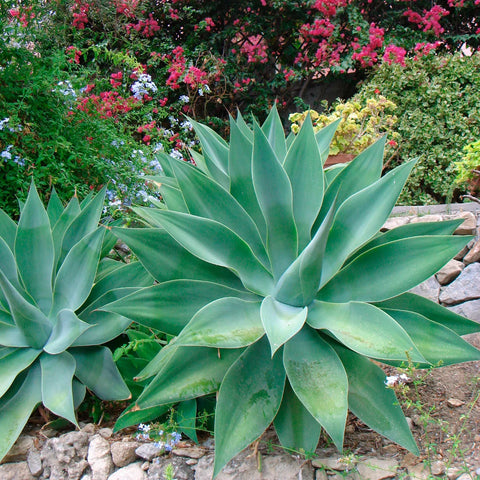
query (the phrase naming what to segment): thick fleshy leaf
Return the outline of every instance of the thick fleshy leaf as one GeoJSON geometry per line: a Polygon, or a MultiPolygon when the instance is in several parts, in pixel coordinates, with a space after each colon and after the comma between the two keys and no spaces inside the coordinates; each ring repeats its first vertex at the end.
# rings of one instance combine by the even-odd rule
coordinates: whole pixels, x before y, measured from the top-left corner
{"type": "Polygon", "coordinates": [[[47,212],[50,222],[51,227],[52,229],[60,217],[64,210],[63,205],[55,189],[56,188],[52,188],[47,208],[47,212]]]}
{"type": "Polygon", "coordinates": [[[62,252],[62,245],[65,233],[75,218],[79,215],[81,211],[78,199],[75,195],[69,202],[64,210],[61,214],[54,227],[52,233],[54,243],[55,257],[55,266],[57,266],[62,252]]]}
{"type": "Polygon", "coordinates": [[[265,135],[280,163],[284,163],[286,154],[285,132],[275,104],[271,109],[266,119],[261,128],[265,135]]]}
{"type": "Polygon", "coordinates": [[[382,369],[364,357],[336,344],[332,345],[339,356],[347,372],[349,388],[348,398],[350,410],[367,425],[382,435],[392,440],[418,456],[419,451],[398,401],[393,390],[385,387],[385,374],[382,369]]]}
{"type": "Polygon", "coordinates": [[[143,208],[135,210],[143,216],[153,220],[162,227],[179,243],[192,254],[205,261],[213,264],[229,268],[237,274],[247,289],[264,295],[271,291],[273,280],[271,275],[255,256],[248,244],[239,237],[233,231],[216,221],[182,213],[164,210],[158,210],[143,208]]]}
{"type": "Polygon", "coordinates": [[[409,290],[422,282],[438,271],[469,241],[471,237],[449,236],[419,236],[391,242],[372,249],[362,254],[344,268],[326,285],[322,288],[317,296],[318,300],[340,303],[352,301],[377,302],[396,296],[409,290]],[[384,281],[387,277],[391,281],[384,281]]]}
{"type": "Polygon", "coordinates": [[[12,384],[19,373],[21,372],[32,364],[41,352],[42,351],[29,348],[17,348],[19,349],[14,349],[7,355],[0,357],[0,397],[2,397],[12,384]]]}
{"type": "Polygon", "coordinates": [[[240,289],[243,287],[238,277],[229,270],[225,268],[205,262],[192,254],[172,238],[165,230],[158,228],[114,228],[113,232],[127,244],[150,274],[160,283],[181,278],[209,281],[240,289]]]}
{"type": "Polygon", "coordinates": [[[189,119],[200,141],[202,148],[202,152],[208,169],[214,179],[225,188],[228,188],[229,182],[227,174],[228,170],[228,146],[224,140],[215,132],[210,128],[206,126],[189,119]]]}
{"type": "Polygon", "coordinates": [[[32,184],[18,224],[15,242],[15,256],[20,277],[25,288],[43,313],[48,315],[52,304],[52,277],[54,262],[54,248],[50,223],[48,216],[33,183],[32,184]]]}
{"type": "Polygon", "coordinates": [[[424,356],[430,363],[434,364],[448,365],[470,361],[480,360],[480,351],[464,340],[454,332],[448,328],[417,313],[399,310],[392,310],[386,309],[385,311],[401,325],[407,332],[424,356]]]}
{"type": "Polygon", "coordinates": [[[41,354],[40,361],[42,376],[42,398],[44,406],[57,415],[67,419],[78,427],[77,421],[75,416],[72,384],[76,366],[76,363],[72,355],[67,352],[63,352],[56,355],[41,354]]]}
{"type": "Polygon", "coordinates": [[[254,221],[264,241],[266,240],[266,224],[255,194],[252,177],[253,132],[251,132],[251,140],[247,139],[233,120],[231,120],[230,125],[229,173],[230,185],[230,192],[243,207],[254,221]]]}
{"type": "Polygon", "coordinates": [[[246,122],[240,111],[240,110],[237,109],[237,114],[236,123],[238,127],[246,138],[250,140],[253,144],[253,132],[246,122]]]}
{"type": "Polygon", "coordinates": [[[105,231],[102,227],[85,236],[76,244],[72,248],[68,253],[60,268],[56,277],[54,288],[54,314],[65,308],[67,308],[74,311],[81,306],[88,297],[92,288],[97,269],[105,231]]]}
{"type": "Polygon", "coordinates": [[[321,432],[321,426],[303,405],[293,391],[287,380],[281,406],[274,420],[275,430],[283,447],[294,452],[304,451],[306,453],[314,453],[318,444],[321,432]]]}
{"type": "Polygon", "coordinates": [[[277,280],[298,255],[298,237],[293,214],[293,197],[292,188],[287,174],[278,160],[267,139],[256,123],[255,131],[252,166],[253,183],[258,201],[266,221],[267,229],[267,250],[272,266],[274,276],[277,280]]]}
{"type": "Polygon", "coordinates": [[[415,162],[408,162],[391,171],[375,183],[351,196],[340,206],[335,216],[326,247],[322,271],[321,285],[325,284],[338,270],[353,251],[375,235],[386,221],[389,216],[415,162]],[[383,201],[378,201],[379,197],[383,201]]]}
{"type": "Polygon", "coordinates": [[[322,160],[323,165],[328,157],[331,142],[338,126],[341,121],[341,118],[335,121],[324,127],[315,134],[315,137],[322,160]]]}
{"type": "Polygon", "coordinates": [[[329,213],[311,241],[280,278],[275,287],[275,298],[284,303],[295,306],[302,306],[309,305],[318,291],[322,272],[323,263],[323,259],[330,229],[333,219],[333,215],[335,211],[335,203],[329,213]]]}
{"type": "Polygon", "coordinates": [[[163,201],[168,209],[181,212],[188,213],[188,208],[183,197],[182,193],[179,189],[166,184],[162,184],[159,188],[163,201]]]}
{"type": "Polygon", "coordinates": [[[270,344],[272,357],[279,348],[299,331],[303,326],[307,317],[308,307],[296,307],[282,303],[276,300],[271,296],[266,296],[261,305],[260,312],[261,320],[270,344]]]}
{"type": "Polygon", "coordinates": [[[75,378],[74,378],[72,382],[72,387],[74,406],[75,411],[85,399],[86,392],[86,388],[85,385],[84,385],[75,378]]]}
{"type": "Polygon", "coordinates": [[[257,258],[268,268],[269,264],[263,243],[258,230],[253,221],[237,200],[215,181],[206,176],[197,169],[188,163],[172,160],[172,168],[178,181],[182,194],[189,211],[193,215],[214,220],[222,224],[233,231],[248,244],[257,258]]]}
{"type": "MultiPolygon", "coordinates": [[[[157,375],[146,388],[137,401],[139,408],[144,408],[187,400],[211,393],[217,390],[227,370],[243,351],[243,349],[220,350],[211,348],[197,347],[175,347],[173,354],[166,357],[166,361],[157,375]]],[[[162,350],[165,350],[172,347],[167,347],[162,350]]]]}
{"type": "Polygon", "coordinates": [[[210,282],[191,280],[174,280],[143,289],[119,300],[101,307],[101,310],[117,313],[145,326],[153,328],[172,335],[178,335],[199,309],[211,302],[223,297],[234,297],[253,301],[257,298],[245,291],[241,291],[210,282]]]}
{"type": "Polygon", "coordinates": [[[346,168],[347,164],[336,164],[324,169],[325,189],[328,189],[330,185],[343,169],[346,168]]]}
{"type": "Polygon", "coordinates": [[[0,209],[0,236],[6,243],[9,247],[12,252],[14,251],[14,247],[17,225],[4,211],[0,209]]]}
{"type": "Polygon", "coordinates": [[[117,432],[125,428],[142,423],[145,423],[153,421],[168,412],[172,405],[162,405],[144,409],[140,409],[134,405],[124,410],[117,420],[114,426],[114,432],[117,432]]]}
{"type": "Polygon", "coordinates": [[[7,394],[0,399],[0,430],[2,434],[0,437],[0,459],[3,459],[15,442],[21,433],[33,410],[41,400],[41,376],[39,364],[35,364],[29,370],[27,374],[16,380],[7,394]]]}
{"type": "Polygon", "coordinates": [[[284,346],[284,365],[291,385],[296,395],[314,418],[320,423],[332,439],[340,452],[343,448],[343,439],[348,407],[347,397],[348,391],[348,382],[344,367],[338,356],[330,345],[315,330],[305,327],[284,346]]]}
{"type": "Polygon", "coordinates": [[[342,303],[332,303],[315,301],[309,306],[307,323],[315,329],[325,329],[332,333],[339,342],[360,354],[380,360],[403,360],[407,362],[409,358],[416,362],[425,363],[425,359],[417,349],[412,340],[401,326],[385,312],[367,303],[356,302],[342,303]]]}
{"type": "Polygon", "coordinates": [[[76,369],[75,374],[77,378],[98,396],[101,400],[124,400],[130,398],[130,393],[121,376],[113,360],[111,351],[105,347],[79,347],[77,348],[71,348],[69,351],[73,356],[76,362],[76,369]]]}
{"type": "Polygon", "coordinates": [[[374,304],[383,309],[394,309],[415,312],[452,330],[458,335],[463,335],[480,332],[480,324],[455,313],[428,299],[412,293],[408,292],[385,301],[374,304]]]}
{"type": "Polygon", "coordinates": [[[44,347],[44,351],[52,355],[56,355],[68,349],[79,336],[88,329],[92,327],[92,325],[79,319],[73,311],[68,309],[63,309],[58,312],[55,325],[49,338],[44,347]]]}
{"type": "Polygon", "coordinates": [[[212,176],[211,175],[208,169],[204,156],[202,155],[198,152],[194,150],[189,148],[189,152],[194,162],[199,169],[206,174],[210,176],[212,176]]]}
{"type": "Polygon", "coordinates": [[[201,346],[219,348],[238,348],[247,346],[255,342],[265,333],[260,316],[260,301],[247,301],[237,298],[225,297],[214,301],[199,310],[177,338],[176,344],[186,346],[201,346]]]}
{"type": "Polygon", "coordinates": [[[8,323],[0,322],[0,345],[10,347],[29,347],[30,343],[23,334],[20,329],[15,326],[8,323]]]}
{"type": "Polygon", "coordinates": [[[178,425],[178,430],[187,436],[196,443],[198,443],[198,440],[196,430],[197,404],[197,399],[192,399],[190,400],[184,401],[179,404],[176,409],[175,423],[178,425]]]}
{"type": "Polygon", "coordinates": [[[11,284],[25,297],[25,293],[19,282],[17,271],[17,267],[15,259],[12,251],[7,244],[4,239],[0,237],[0,269],[4,274],[11,284]]]}
{"type": "Polygon", "coordinates": [[[284,167],[289,177],[293,193],[293,209],[295,222],[298,233],[299,251],[302,251],[311,239],[311,229],[318,215],[323,201],[324,185],[324,180],[321,156],[316,142],[312,122],[308,116],[289,150],[285,160],[284,167]]]}
{"type": "Polygon", "coordinates": [[[8,302],[9,308],[16,325],[20,330],[29,343],[32,348],[42,349],[50,334],[52,326],[48,319],[41,310],[24,299],[16,289],[12,285],[0,269],[0,286],[8,302]]]}
{"type": "Polygon", "coordinates": [[[282,364],[282,358],[280,354],[271,358],[267,340],[264,338],[249,347],[245,351],[227,372],[220,388],[215,416],[215,460],[213,478],[217,476],[228,461],[259,437],[268,427],[276,416],[281,403],[285,382],[285,371],[282,364]]]}

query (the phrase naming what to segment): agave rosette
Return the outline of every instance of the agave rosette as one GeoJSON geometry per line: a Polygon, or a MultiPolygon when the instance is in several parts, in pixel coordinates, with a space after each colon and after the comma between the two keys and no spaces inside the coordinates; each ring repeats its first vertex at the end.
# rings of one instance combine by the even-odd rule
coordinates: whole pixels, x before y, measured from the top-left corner
{"type": "Polygon", "coordinates": [[[114,364],[111,351],[102,345],[121,334],[132,321],[115,313],[98,311],[102,306],[153,283],[153,279],[139,262],[128,264],[104,258],[117,239],[98,223],[103,209],[105,189],[95,196],[91,195],[81,203],[74,196],[65,209],[53,189],[47,210],[43,205],[32,182],[27,200],[23,206],[18,225],[0,209],[0,458],[3,458],[22,430],[34,408],[40,403],[54,413],[76,424],[75,408],[83,401],[87,387],[103,400],[119,400],[129,398],[130,392],[114,364]]]}
{"type": "Polygon", "coordinates": [[[478,325],[408,291],[436,272],[471,239],[452,235],[459,222],[417,223],[380,233],[414,164],[409,162],[382,176],[383,138],[342,168],[322,169],[336,125],[329,126],[315,134],[310,120],[305,121],[298,135],[286,138],[277,112],[274,108],[263,125],[248,126],[240,115],[230,122],[230,144],[207,127],[193,122],[202,146],[202,154],[191,152],[197,166],[163,155],[162,160],[164,175],[157,180],[164,202],[157,207],[135,209],[151,228],[118,229],[114,232],[125,240],[159,284],[143,289],[103,308],[178,337],[139,373],[138,380],[151,379],[132,410],[136,411],[218,392],[215,425],[215,475],[241,450],[260,436],[272,422],[283,447],[313,451],[318,442],[322,426],[341,451],[348,409],[374,430],[416,453],[417,448],[393,391],[385,387],[383,371],[373,360],[395,365],[410,361],[423,367],[439,363],[448,364],[480,359],[480,352],[462,339],[461,335],[480,330],[478,325]]]}

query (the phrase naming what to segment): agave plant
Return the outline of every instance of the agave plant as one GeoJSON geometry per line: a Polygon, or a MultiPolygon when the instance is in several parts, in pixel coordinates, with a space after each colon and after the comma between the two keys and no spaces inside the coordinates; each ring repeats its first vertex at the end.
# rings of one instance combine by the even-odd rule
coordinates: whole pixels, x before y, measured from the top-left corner
{"type": "Polygon", "coordinates": [[[241,116],[230,122],[230,144],[206,126],[193,122],[202,146],[202,154],[191,152],[196,165],[162,156],[164,175],[157,179],[164,202],[157,207],[135,209],[151,228],[114,230],[124,239],[158,283],[129,295],[102,308],[176,336],[138,375],[139,380],[151,379],[130,412],[199,397],[219,391],[215,419],[215,477],[226,463],[273,424],[283,447],[314,451],[323,428],[341,451],[348,409],[370,427],[413,452],[419,452],[393,392],[385,387],[385,374],[376,362],[397,365],[407,361],[423,367],[480,359],[480,352],[462,339],[461,335],[480,330],[480,326],[408,291],[437,271],[471,239],[452,235],[459,222],[411,224],[380,233],[414,164],[410,161],[381,177],[384,140],[376,142],[345,167],[322,171],[335,124],[316,133],[307,119],[298,135],[286,138],[277,112],[273,108],[264,124],[249,127],[241,116]]]}
{"type": "Polygon", "coordinates": [[[131,321],[117,314],[98,311],[98,308],[135,290],[153,283],[153,279],[138,262],[129,264],[102,258],[117,239],[98,223],[103,207],[105,190],[95,196],[90,196],[81,203],[74,197],[65,209],[54,190],[45,210],[33,183],[17,224],[0,209],[0,458],[4,457],[22,430],[34,408],[39,404],[77,425],[75,409],[82,401],[88,388],[103,400],[117,400],[129,398],[130,393],[114,363],[109,349],[100,345],[120,335],[131,321]]]}

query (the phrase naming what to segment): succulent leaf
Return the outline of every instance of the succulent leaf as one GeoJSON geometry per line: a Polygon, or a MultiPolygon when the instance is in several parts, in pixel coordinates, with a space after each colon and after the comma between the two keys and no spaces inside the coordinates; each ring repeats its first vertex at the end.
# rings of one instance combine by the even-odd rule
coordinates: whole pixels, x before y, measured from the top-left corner
{"type": "Polygon", "coordinates": [[[280,163],[284,163],[287,151],[286,148],[284,128],[275,104],[271,109],[266,119],[261,128],[272,148],[276,156],[280,163]]]}
{"type": "Polygon", "coordinates": [[[47,207],[47,212],[50,223],[52,229],[63,212],[64,208],[62,203],[54,187],[52,189],[47,207]]]}
{"type": "Polygon", "coordinates": [[[1,398],[10,387],[19,373],[24,370],[33,363],[42,351],[29,348],[12,348],[10,352],[0,358],[0,396],[1,398]]]}
{"type": "Polygon", "coordinates": [[[17,226],[15,222],[2,210],[0,210],[0,238],[2,238],[8,246],[12,252],[14,251],[15,235],[16,237],[17,226]]]}

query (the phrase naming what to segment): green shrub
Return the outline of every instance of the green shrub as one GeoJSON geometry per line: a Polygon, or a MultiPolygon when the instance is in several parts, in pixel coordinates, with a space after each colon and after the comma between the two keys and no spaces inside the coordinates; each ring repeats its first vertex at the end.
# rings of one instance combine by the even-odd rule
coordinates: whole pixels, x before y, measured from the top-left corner
{"type": "Polygon", "coordinates": [[[398,118],[394,130],[400,134],[402,141],[397,156],[389,167],[417,158],[418,163],[399,199],[402,204],[424,204],[443,203],[457,199],[455,188],[455,162],[460,162],[463,157],[463,148],[480,137],[480,104],[478,100],[478,93],[480,89],[480,53],[475,53],[469,57],[464,57],[458,54],[445,56],[429,55],[416,60],[410,59],[406,62],[406,66],[383,64],[379,69],[361,88],[356,98],[363,99],[369,98],[377,93],[386,97],[397,105],[396,114],[398,118]]]}
{"type": "Polygon", "coordinates": [[[476,141],[471,143],[464,147],[462,160],[455,163],[457,174],[456,181],[465,188],[469,188],[471,193],[478,194],[478,183],[480,163],[480,140],[476,141]]]}
{"type": "MultiPolygon", "coordinates": [[[[385,388],[385,374],[372,360],[398,365],[409,360],[423,367],[480,359],[480,352],[459,336],[480,329],[479,325],[419,296],[405,292],[436,272],[472,238],[451,235],[460,221],[409,224],[386,233],[378,232],[388,217],[415,162],[404,163],[381,178],[384,140],[376,142],[342,169],[323,170],[335,124],[314,133],[311,121],[305,121],[298,135],[285,138],[279,115],[274,108],[261,128],[256,122],[252,131],[240,116],[231,122],[230,145],[206,126],[194,123],[204,153],[194,155],[197,167],[164,155],[161,160],[165,174],[158,179],[165,204],[158,208],[135,208],[136,213],[152,228],[114,230],[130,247],[158,283],[101,308],[176,337],[136,377],[150,382],[127,415],[170,403],[194,399],[219,391],[215,419],[215,477],[231,458],[259,437],[272,422],[284,448],[314,451],[323,427],[341,451],[348,408],[371,428],[416,453],[418,449],[392,389],[385,388]]],[[[117,428],[128,425],[120,418],[117,428]]]]}

